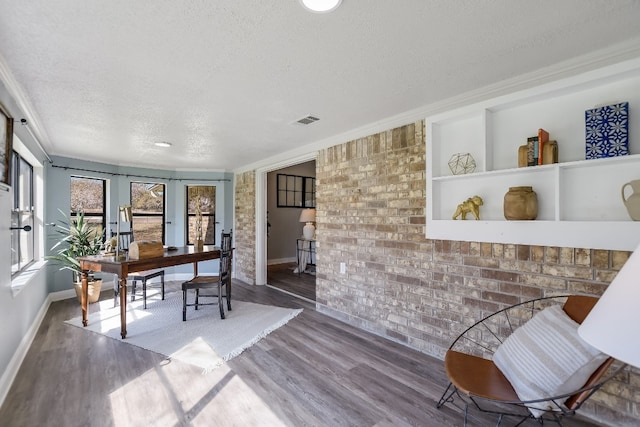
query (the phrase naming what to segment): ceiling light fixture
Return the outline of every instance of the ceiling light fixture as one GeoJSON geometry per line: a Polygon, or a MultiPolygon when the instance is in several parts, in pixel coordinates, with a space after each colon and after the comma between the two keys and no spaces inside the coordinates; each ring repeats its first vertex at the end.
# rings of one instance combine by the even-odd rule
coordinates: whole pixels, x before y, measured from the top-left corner
{"type": "Polygon", "coordinates": [[[155,142],[155,145],[159,147],[168,148],[166,147],[171,147],[172,144],[168,142],[155,142]]]}
{"type": "Polygon", "coordinates": [[[312,12],[317,13],[327,13],[331,12],[336,9],[340,6],[342,0],[299,0],[303,7],[312,12]]]}

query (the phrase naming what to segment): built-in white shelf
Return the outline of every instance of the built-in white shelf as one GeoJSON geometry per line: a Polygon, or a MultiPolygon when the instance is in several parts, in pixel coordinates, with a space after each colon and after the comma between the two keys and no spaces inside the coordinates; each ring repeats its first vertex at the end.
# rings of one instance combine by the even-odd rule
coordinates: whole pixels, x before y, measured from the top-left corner
{"type": "Polygon", "coordinates": [[[427,118],[427,179],[426,238],[624,250],[634,250],[640,241],[640,223],[631,220],[622,201],[621,190],[624,183],[640,178],[640,58],[440,114],[427,118]],[[585,111],[593,107],[629,101],[629,156],[585,160],[585,111]],[[558,142],[559,164],[518,168],[518,147],[526,143],[528,137],[537,135],[538,127],[550,132],[550,139],[558,142]],[[504,194],[513,186],[532,186],[538,197],[538,218],[533,221],[506,221],[503,214],[504,194]],[[480,212],[481,220],[451,220],[458,204],[475,194],[485,200],[480,212]],[[470,153],[476,161],[476,170],[470,174],[452,175],[447,162],[456,153],[470,153]]]}

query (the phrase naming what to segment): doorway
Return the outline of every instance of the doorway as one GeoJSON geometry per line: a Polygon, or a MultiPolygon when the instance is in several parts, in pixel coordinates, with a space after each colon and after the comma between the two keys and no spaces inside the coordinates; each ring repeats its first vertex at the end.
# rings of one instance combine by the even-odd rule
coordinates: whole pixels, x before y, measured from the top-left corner
{"type": "Polygon", "coordinates": [[[315,259],[315,254],[306,256],[302,269],[299,264],[302,249],[312,244],[315,249],[315,242],[303,241],[303,228],[306,222],[300,222],[302,212],[306,209],[315,208],[315,173],[316,159],[266,172],[266,285],[290,294],[315,302],[316,298],[315,259]]]}

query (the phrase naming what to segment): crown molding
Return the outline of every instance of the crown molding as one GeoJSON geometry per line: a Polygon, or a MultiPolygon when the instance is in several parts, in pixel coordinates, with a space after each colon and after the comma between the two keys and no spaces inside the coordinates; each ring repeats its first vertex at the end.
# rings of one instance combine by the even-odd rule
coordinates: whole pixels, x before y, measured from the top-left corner
{"type": "Polygon", "coordinates": [[[22,118],[26,118],[29,132],[48,159],[49,155],[52,151],[52,145],[48,135],[41,125],[41,121],[39,117],[28,98],[25,92],[14,77],[3,55],[0,52],[0,80],[5,86],[9,94],[13,99],[20,111],[22,118]]]}
{"type": "Polygon", "coordinates": [[[269,169],[274,165],[285,163],[286,159],[315,157],[319,150],[368,136],[421,120],[433,115],[520,91],[533,88],[592,71],[640,58],[640,37],[613,46],[555,64],[551,66],[530,72],[452,97],[419,107],[354,129],[334,136],[306,144],[294,149],[233,170],[234,174],[256,169],[269,169]]]}

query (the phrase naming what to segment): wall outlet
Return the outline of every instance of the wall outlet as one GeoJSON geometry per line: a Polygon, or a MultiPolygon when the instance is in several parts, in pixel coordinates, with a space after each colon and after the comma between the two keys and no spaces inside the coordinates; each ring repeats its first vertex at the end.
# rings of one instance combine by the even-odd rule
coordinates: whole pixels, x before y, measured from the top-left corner
{"type": "Polygon", "coordinates": [[[345,262],[341,262],[340,265],[340,274],[346,274],[346,264],[345,262]]]}

